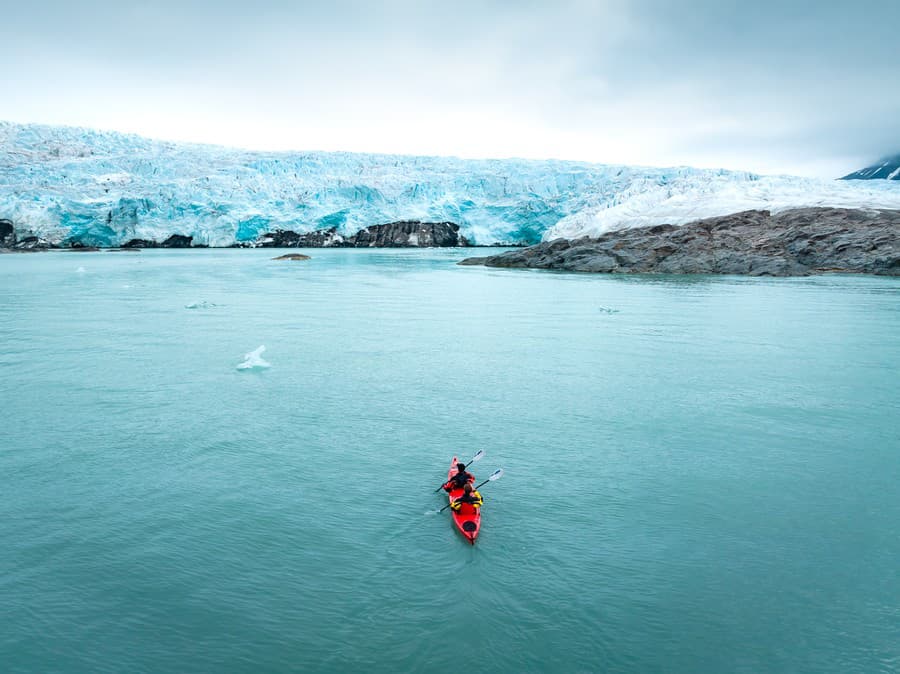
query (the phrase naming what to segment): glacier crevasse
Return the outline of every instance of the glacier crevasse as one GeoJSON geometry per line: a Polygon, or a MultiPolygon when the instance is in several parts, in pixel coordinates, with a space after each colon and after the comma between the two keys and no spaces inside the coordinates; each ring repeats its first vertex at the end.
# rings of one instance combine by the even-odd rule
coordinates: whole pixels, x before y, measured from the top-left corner
{"type": "Polygon", "coordinates": [[[161,241],[175,233],[193,237],[196,244],[223,246],[255,240],[262,233],[284,228],[301,233],[333,226],[347,236],[366,226],[403,220],[450,221],[461,225],[460,233],[477,244],[536,242],[541,239],[594,235],[618,228],[667,223],[675,224],[755,208],[777,211],[800,206],[900,208],[900,183],[893,181],[834,181],[721,170],[617,166],[553,160],[484,160],[347,153],[257,152],[213,146],[156,141],[132,135],[86,129],[0,122],[0,218],[12,220],[19,236],[34,235],[56,242],[79,242],[86,245],[115,246],[133,238],[161,241]]]}

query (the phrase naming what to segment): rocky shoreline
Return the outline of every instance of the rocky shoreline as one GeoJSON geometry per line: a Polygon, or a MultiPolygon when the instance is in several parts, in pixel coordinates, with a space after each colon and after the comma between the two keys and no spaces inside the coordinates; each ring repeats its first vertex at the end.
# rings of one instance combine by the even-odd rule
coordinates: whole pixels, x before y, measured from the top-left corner
{"type": "MultiPolygon", "coordinates": [[[[523,268],[600,273],[725,274],[760,276],[801,276],[826,272],[841,272],[900,276],[900,210],[821,208],[798,208],[774,214],[764,210],[752,210],[698,221],[679,226],[668,224],[609,232],[598,237],[555,240],[486,257],[469,257],[458,264],[508,268],[523,268]]],[[[333,228],[304,233],[282,230],[261,234],[255,241],[231,246],[251,248],[470,247],[470,242],[459,234],[459,226],[450,222],[401,221],[367,227],[348,237],[333,228]]],[[[102,249],[75,241],[55,243],[33,236],[18,237],[12,220],[0,219],[0,253],[41,251],[55,249],[89,252],[102,249]]],[[[108,251],[137,251],[144,248],[206,248],[188,236],[173,234],[161,242],[135,238],[116,248],[102,248],[108,251]]]]}
{"type": "MultiPolygon", "coordinates": [[[[449,222],[400,221],[367,227],[350,236],[341,235],[335,227],[301,234],[288,230],[279,230],[260,234],[255,241],[235,244],[230,247],[249,248],[327,248],[331,247],[350,248],[372,247],[389,248],[434,247],[469,247],[473,244],[459,234],[459,225],[449,222]]],[[[56,243],[34,236],[18,238],[12,221],[0,219],[0,250],[7,252],[30,252],[54,249],[91,251],[101,250],[95,246],[87,246],[76,240],[56,243]]],[[[174,233],[162,242],[144,239],[132,239],[115,248],[104,248],[104,250],[136,250],[148,248],[205,248],[209,246],[193,242],[193,237],[174,233]]]]}
{"type": "Polygon", "coordinates": [[[875,210],[828,208],[801,208],[784,211],[775,215],[763,210],[754,210],[701,220],[680,226],[664,225],[613,231],[595,238],[559,239],[489,257],[468,258],[458,264],[506,268],[524,268],[601,273],[724,274],[759,276],[800,276],[828,272],[858,273],[900,276],[900,210],[875,210]]]}

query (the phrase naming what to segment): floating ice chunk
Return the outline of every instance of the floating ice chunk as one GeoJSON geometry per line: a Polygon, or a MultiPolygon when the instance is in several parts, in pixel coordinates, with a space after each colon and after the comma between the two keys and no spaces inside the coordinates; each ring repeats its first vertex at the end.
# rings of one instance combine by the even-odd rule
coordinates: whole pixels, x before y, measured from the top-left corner
{"type": "Polygon", "coordinates": [[[82,266],[80,266],[76,269],[76,273],[86,273],[86,269],[82,266]]]}
{"type": "Polygon", "coordinates": [[[203,309],[212,308],[217,306],[216,304],[212,303],[203,300],[198,302],[193,302],[185,305],[185,309],[203,309]]]}
{"type": "Polygon", "coordinates": [[[237,369],[250,369],[269,368],[271,365],[260,356],[267,349],[263,344],[253,351],[244,355],[245,360],[237,366],[237,369]]]}

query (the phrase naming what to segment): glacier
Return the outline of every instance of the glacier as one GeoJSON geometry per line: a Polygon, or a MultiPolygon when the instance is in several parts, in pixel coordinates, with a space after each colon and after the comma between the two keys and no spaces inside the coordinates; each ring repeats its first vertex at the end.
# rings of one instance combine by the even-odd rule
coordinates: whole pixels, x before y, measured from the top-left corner
{"type": "Polygon", "coordinates": [[[116,246],[132,239],[163,240],[174,234],[192,236],[195,245],[223,246],[255,242],[262,234],[280,229],[301,233],[333,227],[346,236],[368,226],[406,220],[458,223],[462,236],[479,245],[533,243],[558,237],[574,238],[629,227],[664,223],[677,224],[753,208],[779,211],[807,205],[878,209],[900,209],[900,181],[822,180],[714,169],[638,167],[555,160],[471,159],[332,152],[260,152],[224,147],[160,141],[127,134],[79,128],[0,122],[0,220],[11,220],[18,236],[38,236],[53,243],[116,246]]]}

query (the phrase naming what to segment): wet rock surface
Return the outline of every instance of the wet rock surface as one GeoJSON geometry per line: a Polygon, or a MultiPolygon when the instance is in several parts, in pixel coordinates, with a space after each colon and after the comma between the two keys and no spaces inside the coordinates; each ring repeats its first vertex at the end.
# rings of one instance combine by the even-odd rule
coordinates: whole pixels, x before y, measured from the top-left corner
{"type": "Polygon", "coordinates": [[[120,248],[127,249],[154,248],[159,247],[159,244],[155,241],[148,240],[142,239],[132,239],[125,243],[120,248]]]}
{"type": "Polygon", "coordinates": [[[372,226],[360,230],[352,236],[346,237],[338,233],[336,228],[332,228],[301,234],[288,230],[278,230],[261,235],[255,245],[259,247],[308,247],[312,248],[325,247],[462,247],[470,245],[467,239],[459,234],[459,225],[449,222],[432,223],[416,221],[402,221],[372,226]]]}
{"type": "Polygon", "coordinates": [[[255,245],[259,247],[311,247],[315,248],[324,247],[341,247],[347,245],[343,236],[337,233],[337,228],[321,230],[300,234],[290,230],[277,230],[260,236],[255,245]]]}
{"type": "Polygon", "coordinates": [[[459,264],[608,273],[727,274],[759,276],[795,276],[826,272],[848,272],[900,276],[900,211],[827,208],[800,208],[773,215],[768,211],[753,210],[698,221],[681,226],[663,225],[610,232],[596,238],[559,239],[485,258],[468,258],[459,264]]]}
{"type": "Polygon", "coordinates": [[[173,234],[164,241],[162,242],[161,247],[168,248],[188,248],[193,247],[193,237],[176,234],[173,234]]]}
{"type": "Polygon", "coordinates": [[[300,261],[312,259],[309,256],[301,254],[287,254],[272,258],[274,260],[291,260],[300,261]]]}
{"type": "Polygon", "coordinates": [[[132,239],[122,245],[121,249],[159,248],[186,248],[207,247],[205,246],[193,244],[193,237],[177,234],[173,234],[161,243],[153,240],[139,239],[132,239]]]}
{"type": "Polygon", "coordinates": [[[415,221],[403,221],[392,223],[372,226],[359,231],[353,238],[353,246],[358,247],[464,247],[469,245],[468,240],[459,235],[459,226],[451,222],[427,223],[415,221]]]}

